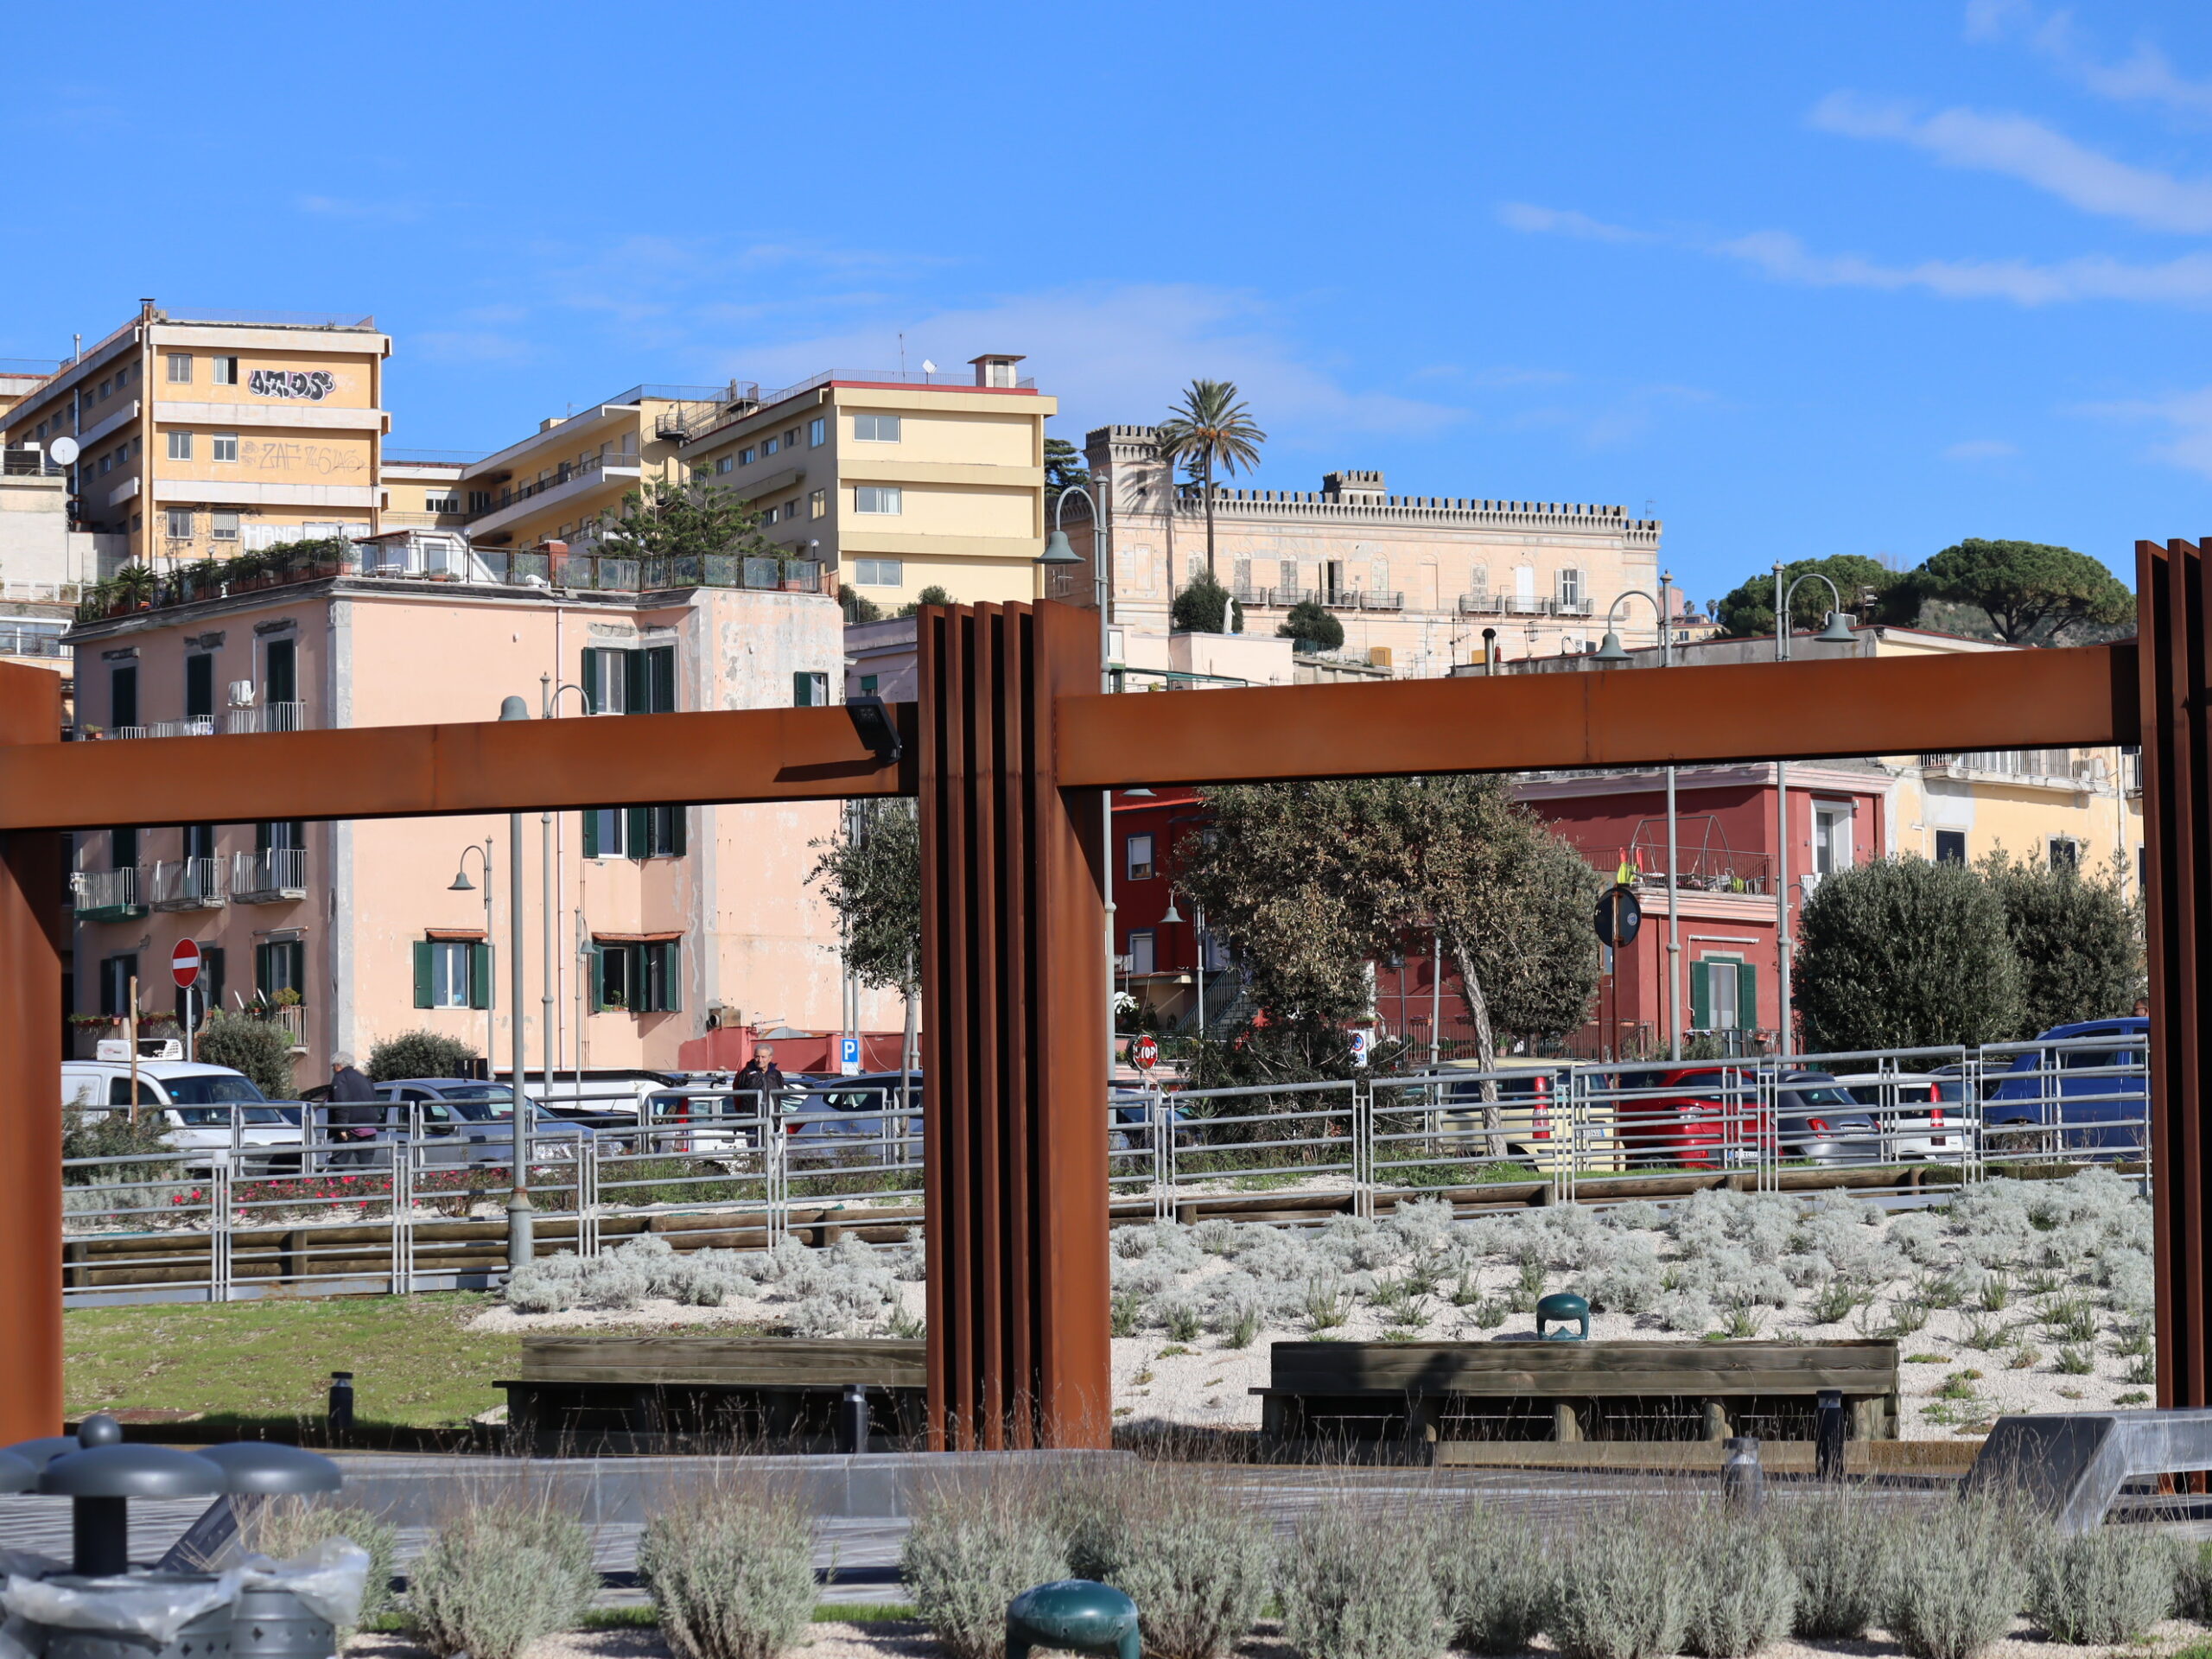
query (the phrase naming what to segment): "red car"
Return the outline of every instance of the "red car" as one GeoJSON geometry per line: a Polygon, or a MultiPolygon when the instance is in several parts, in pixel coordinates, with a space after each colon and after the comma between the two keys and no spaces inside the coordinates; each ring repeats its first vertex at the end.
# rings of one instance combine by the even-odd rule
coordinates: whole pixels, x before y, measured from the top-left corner
{"type": "Polygon", "coordinates": [[[1633,1069],[1618,1073],[1610,1090],[1615,1132],[1630,1167],[1656,1166],[1713,1169],[1741,1157],[1743,1149],[1775,1150],[1776,1129],[1772,1108],[1759,1102],[1754,1071],[1719,1063],[1633,1069]]]}

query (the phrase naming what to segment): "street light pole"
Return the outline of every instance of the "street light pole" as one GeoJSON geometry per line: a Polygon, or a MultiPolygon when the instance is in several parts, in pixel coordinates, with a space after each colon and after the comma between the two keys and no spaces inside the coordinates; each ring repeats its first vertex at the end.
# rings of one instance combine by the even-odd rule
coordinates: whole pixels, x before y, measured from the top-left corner
{"type": "MultiPolygon", "coordinates": [[[[1679,922],[1679,873],[1675,767],[1671,762],[1665,767],[1665,807],[1667,824],[1667,859],[1668,925],[1666,997],[1670,1060],[1681,1059],[1681,951],[1679,922]]],[[[1658,615],[1661,666],[1671,666],[1670,572],[1660,573],[1657,599],[1642,590],[1629,590],[1616,598],[1607,613],[1606,630],[1594,659],[1603,664],[1630,661],[1612,626],[1613,618],[1626,600],[1641,597],[1654,604],[1658,615]]]]}
{"type": "MultiPolygon", "coordinates": [[[[511,1272],[528,1264],[534,1258],[533,1211],[529,1192],[529,1166],[532,1124],[524,1085],[526,1056],[524,1014],[525,995],[524,952],[525,882],[523,864],[522,814],[510,813],[511,912],[511,1009],[512,1180],[508,1204],[508,1259],[511,1272]]],[[[500,721],[529,719],[524,699],[511,696],[503,700],[500,721]]]]}
{"type": "MultiPolygon", "coordinates": [[[[474,843],[463,847],[455,879],[447,890],[463,893],[472,889],[466,873],[467,858],[470,852],[476,852],[482,861],[485,918],[484,940],[487,952],[493,945],[493,841],[488,836],[480,848],[474,843]]],[[[493,981],[495,976],[487,972],[486,981],[486,1032],[484,1057],[488,1075],[495,1046],[493,981]]],[[[473,990],[474,976],[472,966],[469,977],[473,990]]]]}
{"type": "MultiPolygon", "coordinates": [[[[549,1103],[552,1096],[556,1052],[554,1039],[554,1007],[556,931],[555,816],[549,811],[541,815],[542,913],[541,1066],[543,1090],[549,1103]]],[[[562,693],[573,691],[583,703],[586,715],[589,713],[588,695],[575,683],[555,683],[550,675],[541,675],[541,720],[555,718],[562,693]]]]}
{"type": "MultiPolygon", "coordinates": [[[[1778,1044],[1783,1056],[1794,1048],[1792,963],[1793,951],[1789,905],[1787,783],[1786,763],[1778,758],[1776,763],[1777,823],[1776,876],[1777,913],[1778,1044]]],[[[1851,644],[1850,616],[1842,610],[1840,589],[1823,573],[1808,571],[1785,583],[1785,565],[1778,561],[1772,566],[1776,592],[1776,660],[1789,661],[1790,652],[1789,607],[1796,588],[1808,580],[1818,580],[1828,587],[1834,603],[1819,642],[1851,644]]]]}

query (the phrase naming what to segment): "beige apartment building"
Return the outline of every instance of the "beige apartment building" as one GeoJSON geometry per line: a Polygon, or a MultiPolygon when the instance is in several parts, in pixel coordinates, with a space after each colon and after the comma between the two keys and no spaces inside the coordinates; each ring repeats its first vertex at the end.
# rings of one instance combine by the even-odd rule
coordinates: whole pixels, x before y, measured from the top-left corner
{"type": "MultiPolygon", "coordinates": [[[[1243,604],[1246,632],[1272,636],[1293,605],[1309,598],[1330,608],[1345,627],[1344,653],[1411,677],[1442,675],[1479,658],[1486,640],[1506,659],[1579,652],[1599,643],[1613,600],[1633,588],[1656,595],[1661,524],[1629,517],[1624,506],[1390,495],[1380,471],[1327,474],[1319,493],[1218,489],[1214,506],[1217,578],[1243,604]]],[[[1116,425],[1089,432],[1085,453],[1095,485],[1110,505],[1112,619],[1135,634],[1166,632],[1173,599],[1205,561],[1205,505],[1194,486],[1179,486],[1155,448],[1154,427],[1116,425]]],[[[1628,643],[1657,639],[1654,606],[1635,600],[1623,607],[1616,627],[1628,643]]],[[[1072,499],[1065,515],[1072,546],[1088,561],[1091,556],[1089,501],[1072,499]]],[[[1089,569],[1069,568],[1054,591],[1087,601],[1094,580],[1089,569]]]]}
{"type": "Polygon", "coordinates": [[[121,538],[125,558],[158,567],[307,537],[370,535],[378,527],[380,451],[389,421],[382,408],[382,372],[391,344],[372,321],[275,314],[174,315],[147,299],[136,316],[27,391],[0,417],[7,448],[52,454],[56,440],[68,437],[79,451],[68,474],[74,528],[121,538]]]}
{"type": "MultiPolygon", "coordinates": [[[[543,584],[543,556],[474,551],[449,533],[387,532],[346,575],[302,573],[269,588],[175,602],[78,626],[72,634],[87,734],[296,729],[496,718],[505,696],[522,696],[536,717],[550,689],[558,718],[620,718],[654,711],[821,704],[842,694],[842,617],[833,598],[810,593],[706,586],[553,592],[543,584]],[[219,688],[231,688],[227,711],[207,715],[219,688]]],[[[511,1038],[508,823],[491,816],[358,823],[190,825],[82,832],[74,838],[74,1012],[84,1051],[124,1007],[130,976],[140,976],[142,1007],[170,1007],[166,962],[181,938],[202,945],[210,990],[230,1008],[257,1008],[291,1031],[302,1087],[327,1077],[327,1057],[414,1027],[443,1031],[506,1064],[511,1038]]],[[[558,1069],[677,1065],[680,1045],[719,1025],[840,1028],[843,986],[836,918],[806,875],[839,816],[835,803],[731,807],[669,804],[524,818],[525,1040],[533,1071],[550,1051],[558,1069]],[[549,842],[555,895],[550,917],[542,899],[549,842]]],[[[872,1030],[897,1028],[897,1004],[863,994],[860,1017],[872,1030]]]]}

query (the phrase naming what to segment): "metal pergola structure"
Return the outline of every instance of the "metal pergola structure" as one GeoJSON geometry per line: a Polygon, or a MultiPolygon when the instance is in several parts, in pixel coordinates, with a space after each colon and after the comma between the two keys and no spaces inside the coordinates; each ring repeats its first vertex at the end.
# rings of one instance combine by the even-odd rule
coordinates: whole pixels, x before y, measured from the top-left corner
{"type": "Polygon", "coordinates": [[[2140,642],[2046,651],[1104,696],[1095,615],[1056,604],[933,607],[921,613],[919,701],[893,709],[903,752],[878,754],[840,707],[62,744],[57,680],[37,668],[0,666],[0,1443],[58,1431],[63,1413],[60,1161],[61,830],[83,827],[530,811],[681,800],[712,804],[918,795],[923,836],[929,1389],[932,1444],[953,1448],[1106,1445],[1110,1433],[1106,1141],[1096,1096],[1107,1068],[1102,791],[1113,787],[2142,743],[2146,790],[2159,1402],[2212,1406],[2203,1085],[2212,995],[2198,953],[2212,930],[2212,750],[2208,750],[2207,594],[2196,545],[2138,543],[2140,642]]]}

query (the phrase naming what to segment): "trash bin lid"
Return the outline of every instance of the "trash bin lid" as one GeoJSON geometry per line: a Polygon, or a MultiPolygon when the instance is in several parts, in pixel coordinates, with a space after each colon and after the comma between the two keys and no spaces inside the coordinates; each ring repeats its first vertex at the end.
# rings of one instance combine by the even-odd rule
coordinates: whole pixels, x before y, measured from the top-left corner
{"type": "Polygon", "coordinates": [[[227,1488],[225,1471],[207,1459],[191,1453],[152,1445],[127,1444],[93,1446],[53,1459],[43,1470],[36,1488],[41,1495],[135,1498],[173,1498],[220,1496],[227,1488]]]}
{"type": "Polygon", "coordinates": [[[12,1452],[0,1450],[0,1493],[16,1493],[32,1491],[36,1486],[40,1466],[29,1459],[12,1452]]]}
{"type": "Polygon", "coordinates": [[[299,1494],[340,1491],[343,1472],[331,1459],[293,1446],[251,1441],[227,1443],[200,1448],[192,1455],[220,1466],[226,1479],[225,1491],[238,1494],[299,1494]]]}

